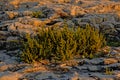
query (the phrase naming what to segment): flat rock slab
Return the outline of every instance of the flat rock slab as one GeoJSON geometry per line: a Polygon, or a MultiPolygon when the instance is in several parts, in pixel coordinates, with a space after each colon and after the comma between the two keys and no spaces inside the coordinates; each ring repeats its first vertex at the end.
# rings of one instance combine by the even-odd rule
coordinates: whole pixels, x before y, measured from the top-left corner
{"type": "Polygon", "coordinates": [[[0,76],[0,80],[18,80],[22,75],[23,74],[17,73],[13,73],[5,72],[1,75],[3,76],[0,76]]]}
{"type": "Polygon", "coordinates": [[[94,72],[99,72],[103,69],[102,68],[101,66],[91,66],[93,65],[90,66],[89,64],[88,69],[89,71],[94,72]]]}
{"type": "Polygon", "coordinates": [[[104,64],[113,64],[118,62],[119,61],[115,58],[107,58],[105,59],[104,60],[104,64]]]}
{"type": "Polygon", "coordinates": [[[101,58],[88,59],[84,59],[72,62],[67,62],[63,64],[57,66],[53,64],[51,67],[47,66],[44,66],[48,64],[46,63],[41,66],[39,62],[36,67],[30,64],[24,65],[26,63],[20,62],[18,55],[19,52],[20,54],[19,46],[17,46],[21,43],[14,42],[12,41],[16,41],[20,39],[21,37],[24,38],[27,33],[33,35],[35,35],[39,28],[40,29],[44,26],[48,28],[48,27],[55,26],[60,26],[60,27],[64,25],[64,21],[65,19],[69,27],[78,27],[80,26],[84,28],[88,24],[90,25],[109,36],[110,36],[111,41],[112,40],[120,41],[120,0],[0,0],[0,80],[17,80],[21,79],[26,80],[37,80],[41,79],[50,80],[82,80],[114,80],[115,78],[118,80],[120,79],[120,73],[116,73],[120,71],[120,47],[114,47],[112,48],[110,47],[102,51],[109,55],[101,58]],[[105,72],[106,68],[113,70],[114,75],[106,75],[105,72]],[[39,13],[35,13],[39,11],[41,12],[39,13]],[[36,18],[35,15],[39,15],[36,18]]]}

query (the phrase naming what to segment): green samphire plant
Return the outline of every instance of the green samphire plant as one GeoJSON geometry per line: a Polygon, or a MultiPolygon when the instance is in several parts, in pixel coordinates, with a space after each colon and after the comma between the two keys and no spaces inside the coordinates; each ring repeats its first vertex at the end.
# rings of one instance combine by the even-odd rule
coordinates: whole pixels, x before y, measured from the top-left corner
{"type": "Polygon", "coordinates": [[[24,41],[23,44],[21,58],[24,61],[30,63],[35,61],[46,60],[44,59],[59,61],[63,61],[75,58],[76,56],[79,57],[83,56],[86,57],[92,57],[91,54],[94,55],[100,48],[104,46],[105,42],[105,40],[102,34],[100,34],[98,30],[96,30],[93,28],[89,26],[87,26],[84,29],[79,27],[80,28],[68,28],[68,26],[64,26],[63,28],[50,28],[46,29],[44,28],[40,30],[36,36],[31,38],[31,36],[29,35],[26,36],[27,41],[24,41]]]}
{"type": "Polygon", "coordinates": [[[77,54],[79,54],[85,57],[90,58],[94,57],[94,54],[96,54],[100,48],[106,45],[106,42],[104,37],[101,32],[100,34],[99,31],[96,29],[95,29],[92,27],[88,25],[87,25],[85,29],[82,28],[78,28],[76,31],[76,40],[78,45],[77,46],[77,52],[76,50],[77,54]]]}

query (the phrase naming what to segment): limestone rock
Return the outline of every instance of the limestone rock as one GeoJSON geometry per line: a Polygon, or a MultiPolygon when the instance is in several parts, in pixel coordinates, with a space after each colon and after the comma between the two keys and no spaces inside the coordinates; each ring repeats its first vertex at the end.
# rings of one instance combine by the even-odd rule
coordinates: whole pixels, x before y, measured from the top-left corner
{"type": "Polygon", "coordinates": [[[77,72],[76,72],[71,76],[70,80],[78,80],[79,79],[78,75],[79,76],[77,72]]]}
{"type": "Polygon", "coordinates": [[[120,78],[120,73],[117,73],[116,76],[116,78],[114,79],[119,80],[120,78]]]}
{"type": "Polygon", "coordinates": [[[105,30],[110,29],[114,29],[114,25],[110,24],[112,23],[107,22],[103,22],[102,24],[101,22],[100,28],[105,31],[105,30]]]}
{"type": "Polygon", "coordinates": [[[119,61],[117,59],[113,58],[106,58],[108,59],[104,59],[104,64],[110,64],[117,63],[119,61]]]}
{"type": "Polygon", "coordinates": [[[17,17],[18,16],[18,12],[14,12],[10,11],[12,12],[7,12],[7,16],[8,14],[9,19],[13,19],[17,17]]]}
{"type": "Polygon", "coordinates": [[[104,63],[104,62],[103,58],[96,58],[91,60],[90,59],[89,64],[97,65],[100,65],[104,63]]]}
{"type": "Polygon", "coordinates": [[[70,27],[74,27],[74,23],[70,20],[68,21],[67,22],[68,26],[70,27]]]}
{"type": "Polygon", "coordinates": [[[111,50],[110,55],[115,57],[118,58],[119,61],[120,55],[120,48],[118,47],[113,47],[111,50]]]}
{"type": "Polygon", "coordinates": [[[80,18],[81,20],[81,22],[91,23],[91,22],[90,18],[80,18]]]}
{"type": "Polygon", "coordinates": [[[19,37],[17,37],[9,36],[7,39],[7,41],[10,41],[19,40],[19,37]]]}
{"type": "Polygon", "coordinates": [[[102,70],[102,67],[100,66],[88,66],[88,70],[92,72],[98,72],[102,70]]]}
{"type": "Polygon", "coordinates": [[[12,79],[17,80],[22,76],[22,74],[16,73],[15,73],[4,73],[4,75],[0,76],[0,80],[14,80],[12,79]]]}
{"type": "Polygon", "coordinates": [[[36,76],[35,75],[35,79],[54,79],[52,80],[57,79],[56,75],[51,72],[46,72],[48,73],[45,72],[41,72],[43,73],[36,76]]]}

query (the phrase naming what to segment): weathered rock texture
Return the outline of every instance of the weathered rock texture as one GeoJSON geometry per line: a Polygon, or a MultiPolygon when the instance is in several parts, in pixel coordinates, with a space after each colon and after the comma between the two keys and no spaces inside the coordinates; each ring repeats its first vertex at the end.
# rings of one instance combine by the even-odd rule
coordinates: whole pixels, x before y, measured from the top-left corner
{"type": "Polygon", "coordinates": [[[120,47],[115,47],[110,49],[112,50],[107,54],[110,54],[103,57],[91,59],[80,59],[68,61],[61,63],[56,64],[52,63],[49,63],[49,61],[42,61],[38,63],[31,64],[27,64],[22,62],[19,62],[19,57],[18,59],[17,55],[19,52],[19,50],[9,51],[5,50],[1,50],[0,53],[0,80],[19,80],[17,79],[24,80],[79,80],[109,80],[107,79],[114,80],[119,80],[120,78],[120,47]]]}
{"type": "Polygon", "coordinates": [[[80,26],[85,27],[87,23],[88,24],[94,27],[105,34],[111,40],[113,40],[120,41],[120,3],[119,1],[109,0],[86,0],[46,0],[48,1],[42,0],[1,0],[0,5],[0,36],[1,43],[0,41],[0,46],[2,46],[8,43],[9,43],[10,40],[7,40],[8,37],[15,37],[15,38],[10,39],[16,40],[20,38],[18,37],[22,37],[27,33],[34,35],[37,32],[38,28],[39,28],[43,26],[48,27],[56,25],[59,26],[63,25],[65,20],[66,20],[67,23],[69,27],[71,27],[76,26],[76,27],[80,26]],[[34,16],[37,15],[36,11],[41,13],[38,13],[39,16],[34,16]],[[16,38],[17,35],[18,38],[16,38]]]}
{"type": "Polygon", "coordinates": [[[89,60],[86,59],[78,62],[76,66],[68,66],[66,65],[61,68],[62,67],[55,67],[56,71],[47,70],[46,67],[39,65],[36,67],[31,67],[31,65],[21,64],[18,62],[19,60],[17,57],[18,53],[20,53],[20,50],[18,50],[20,44],[19,40],[24,37],[26,33],[33,35],[35,35],[38,30],[39,29],[43,26],[48,27],[55,26],[59,26],[61,27],[64,23],[65,20],[69,27],[76,27],[80,26],[82,27],[86,27],[86,23],[97,29],[101,32],[105,34],[111,40],[120,41],[120,0],[0,0],[0,52],[0,80],[12,80],[16,80],[20,78],[22,79],[20,80],[43,80],[41,79],[50,80],[68,80],[66,79],[75,80],[79,80],[77,79],[84,80],[109,80],[107,79],[114,80],[120,80],[120,48],[111,48],[110,55],[111,53],[112,57],[108,57],[89,60]],[[106,75],[105,72],[106,68],[112,69],[114,70],[112,75],[106,75]],[[37,15],[36,12],[40,12],[37,15]],[[18,61],[15,60],[17,59],[18,61]]]}

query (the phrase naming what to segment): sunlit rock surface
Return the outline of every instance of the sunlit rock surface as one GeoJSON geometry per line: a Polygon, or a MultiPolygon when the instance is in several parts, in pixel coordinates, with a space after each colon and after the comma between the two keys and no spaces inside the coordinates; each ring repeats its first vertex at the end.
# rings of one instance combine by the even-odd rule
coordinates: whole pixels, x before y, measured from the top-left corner
{"type": "Polygon", "coordinates": [[[25,34],[29,33],[27,34],[35,35],[39,28],[40,30],[42,26],[46,27],[57,26],[61,27],[64,23],[65,19],[69,27],[73,27],[73,26],[77,27],[79,26],[86,27],[86,24],[88,24],[102,32],[108,36],[111,40],[120,41],[120,0],[0,0],[0,80],[69,80],[102,80],[120,80],[120,47],[109,47],[109,49],[104,49],[104,51],[109,55],[104,57],[92,59],[84,59],[74,60],[71,62],[66,62],[62,64],[62,63],[57,65],[48,63],[44,65],[43,66],[44,61],[40,63],[35,64],[35,65],[23,63],[22,61],[21,63],[18,54],[22,52],[19,49],[19,42],[20,38],[24,38],[25,34]],[[39,12],[37,17],[35,12],[39,12]]]}

